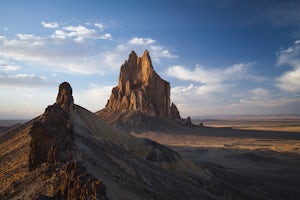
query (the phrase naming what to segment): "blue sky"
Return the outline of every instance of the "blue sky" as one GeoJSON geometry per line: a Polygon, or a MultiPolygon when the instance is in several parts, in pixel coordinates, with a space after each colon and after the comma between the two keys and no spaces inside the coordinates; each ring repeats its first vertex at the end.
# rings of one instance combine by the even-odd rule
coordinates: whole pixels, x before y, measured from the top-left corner
{"type": "Polygon", "coordinates": [[[109,97],[112,87],[116,85],[120,67],[133,49],[141,56],[145,48],[149,50],[155,70],[171,84],[171,100],[176,103],[183,116],[242,115],[300,114],[300,1],[255,1],[215,0],[115,1],[86,0],[78,1],[57,0],[47,1],[23,1],[12,0],[0,2],[0,119],[30,119],[42,113],[46,106],[54,103],[56,97],[58,84],[63,81],[71,82],[76,103],[92,111],[98,111],[104,107],[109,97]]]}

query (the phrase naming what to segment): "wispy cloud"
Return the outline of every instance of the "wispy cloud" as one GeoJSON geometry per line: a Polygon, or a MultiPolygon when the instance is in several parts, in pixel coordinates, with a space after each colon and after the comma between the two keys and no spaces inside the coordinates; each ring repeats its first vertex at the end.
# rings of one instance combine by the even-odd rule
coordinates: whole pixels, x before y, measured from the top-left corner
{"type": "Polygon", "coordinates": [[[115,63],[111,63],[107,62],[108,58],[111,54],[106,48],[98,44],[95,40],[111,40],[112,38],[111,33],[100,33],[94,30],[81,25],[76,26],[66,26],[58,30],[54,30],[53,34],[46,36],[40,36],[32,34],[21,34],[23,33],[16,34],[16,38],[11,38],[9,39],[3,36],[0,40],[0,57],[8,59],[21,61],[31,65],[32,66],[42,67],[46,70],[57,71],[62,71],[72,73],[82,73],[87,74],[96,73],[101,74],[115,69],[121,65],[115,66],[115,63]]]}
{"type": "Polygon", "coordinates": [[[156,41],[150,38],[141,38],[136,37],[132,38],[128,43],[130,44],[137,45],[146,45],[155,43],[156,41]]]}
{"type": "Polygon", "coordinates": [[[0,58],[3,58],[22,62],[33,67],[43,68],[45,70],[55,72],[61,72],[87,74],[102,74],[116,72],[132,50],[136,50],[139,55],[146,49],[150,50],[151,55],[153,62],[159,62],[163,59],[173,59],[178,57],[173,54],[167,49],[151,38],[141,38],[137,37],[125,40],[118,39],[114,41],[111,33],[107,32],[105,25],[98,23],[84,23],[84,25],[79,25],[65,26],[54,28],[52,32],[48,35],[42,35],[18,33],[15,38],[0,37],[0,58]]]}
{"type": "Polygon", "coordinates": [[[161,59],[173,59],[178,58],[178,56],[173,54],[167,49],[163,46],[158,44],[159,43],[155,40],[151,38],[147,38],[133,37],[125,44],[120,44],[118,47],[119,50],[127,51],[128,52],[132,50],[133,49],[141,53],[146,49],[148,49],[151,53],[151,57],[154,62],[160,63],[161,59]]]}
{"type": "Polygon", "coordinates": [[[239,63],[228,67],[218,68],[214,68],[198,65],[193,69],[178,65],[169,67],[166,72],[168,76],[176,78],[183,81],[183,85],[174,87],[172,88],[171,93],[172,100],[176,103],[184,116],[189,115],[197,116],[202,115],[206,115],[216,113],[220,114],[237,113],[239,108],[246,102],[262,101],[269,94],[267,89],[261,88],[252,88],[246,89],[240,86],[246,84],[255,87],[268,79],[256,75],[251,69],[256,64],[252,61],[247,63],[239,63]],[[230,107],[229,105],[236,105],[230,107]]]}
{"type": "Polygon", "coordinates": [[[15,71],[19,69],[20,69],[20,67],[10,62],[4,60],[0,60],[0,71],[5,72],[15,71]]]}
{"type": "Polygon", "coordinates": [[[0,86],[3,87],[16,87],[20,88],[27,87],[39,87],[53,85],[53,83],[49,81],[48,80],[46,77],[42,76],[37,76],[33,74],[22,74],[10,75],[0,74],[0,86]]]}
{"type": "MultiPolygon", "coordinates": [[[[62,27],[62,30],[56,30],[54,34],[51,37],[53,38],[60,39],[73,38],[75,41],[80,42],[81,42],[85,39],[105,39],[109,40],[113,39],[111,34],[109,33],[101,34],[96,31],[96,30],[88,28],[82,25],[77,25],[79,26],[68,26],[62,27]]],[[[97,24],[98,26],[100,25],[98,24],[97,24]]]]}
{"type": "MultiPolygon", "coordinates": [[[[208,68],[198,64],[194,69],[190,69],[180,65],[174,66],[169,67],[166,73],[168,75],[182,80],[189,81],[197,82],[209,85],[210,84],[212,84],[221,83],[225,81],[230,82],[238,79],[242,79],[246,80],[250,79],[254,80],[258,80],[259,78],[258,76],[252,75],[249,73],[249,69],[253,63],[251,62],[249,63],[241,63],[237,64],[224,68],[208,68]]],[[[263,80],[263,77],[260,78],[263,80]]]]}
{"type": "Polygon", "coordinates": [[[60,25],[56,22],[44,22],[44,21],[41,23],[43,27],[48,28],[58,28],[59,26],[60,25]]]}
{"type": "Polygon", "coordinates": [[[104,25],[101,23],[94,23],[94,26],[98,27],[100,30],[104,30],[104,25]]]}
{"type": "Polygon", "coordinates": [[[277,83],[277,85],[281,90],[289,92],[300,92],[300,40],[296,40],[293,46],[289,47],[278,52],[278,61],[277,63],[279,66],[284,65],[288,65],[292,67],[292,69],[285,72],[279,77],[276,79],[277,83]]]}
{"type": "Polygon", "coordinates": [[[100,86],[96,84],[92,83],[91,82],[89,86],[87,89],[76,91],[75,90],[73,96],[74,94],[75,103],[87,108],[94,112],[98,111],[103,108],[104,108],[111,93],[112,88],[114,87],[113,85],[105,86],[100,86]]]}

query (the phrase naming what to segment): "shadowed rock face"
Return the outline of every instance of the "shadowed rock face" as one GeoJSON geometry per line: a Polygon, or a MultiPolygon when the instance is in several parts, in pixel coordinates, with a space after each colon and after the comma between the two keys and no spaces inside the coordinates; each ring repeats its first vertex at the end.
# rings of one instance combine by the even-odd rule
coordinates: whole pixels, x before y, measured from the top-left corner
{"type": "Polygon", "coordinates": [[[30,130],[29,134],[31,138],[29,160],[29,170],[33,171],[38,168],[43,164],[46,164],[49,180],[54,180],[51,187],[54,189],[54,195],[51,196],[41,195],[36,199],[107,199],[105,191],[106,189],[102,182],[87,172],[86,168],[79,161],[73,161],[72,151],[74,151],[74,135],[73,126],[70,119],[70,116],[74,106],[71,86],[66,81],[65,83],[60,84],[56,102],[52,105],[47,107],[44,114],[40,116],[40,118],[34,122],[30,130]],[[52,170],[56,168],[56,172],[52,170]]]}
{"type": "Polygon", "coordinates": [[[101,200],[105,200],[107,199],[105,191],[106,191],[106,188],[101,181],[97,179],[92,175],[86,172],[86,167],[83,166],[81,162],[75,161],[71,161],[73,162],[68,162],[64,165],[63,165],[58,173],[57,180],[54,186],[55,194],[53,199],[60,199],[73,200],[82,199],[101,200]]]}
{"type": "Polygon", "coordinates": [[[170,111],[171,115],[170,115],[172,119],[177,120],[181,120],[181,117],[177,107],[174,103],[172,103],[170,109],[170,111]]]}
{"type": "Polygon", "coordinates": [[[31,144],[31,148],[29,160],[29,166],[31,170],[36,168],[39,165],[45,162],[51,165],[57,162],[65,160],[70,156],[70,151],[72,143],[73,132],[73,128],[70,119],[70,109],[73,105],[72,89],[69,83],[63,82],[59,87],[56,103],[52,105],[47,107],[44,114],[34,123],[30,130],[30,136],[32,137],[31,144]]]}
{"type": "Polygon", "coordinates": [[[131,52],[128,59],[121,67],[118,86],[113,88],[112,93],[108,102],[105,108],[111,110],[130,111],[134,111],[138,110],[145,114],[152,116],[157,116],[166,118],[170,117],[170,83],[164,80],[154,71],[149,53],[146,49],[142,57],[138,57],[134,51],[131,52]]]}
{"type": "Polygon", "coordinates": [[[68,82],[64,82],[59,85],[59,89],[58,94],[56,100],[56,104],[60,105],[62,109],[66,110],[68,112],[73,108],[74,102],[72,94],[72,89],[69,83],[68,82]]]}

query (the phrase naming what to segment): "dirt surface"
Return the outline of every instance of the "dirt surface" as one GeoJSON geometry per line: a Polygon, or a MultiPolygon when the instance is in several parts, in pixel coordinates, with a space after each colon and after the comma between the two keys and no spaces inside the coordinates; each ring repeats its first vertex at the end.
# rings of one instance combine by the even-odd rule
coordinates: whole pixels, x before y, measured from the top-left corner
{"type": "Polygon", "coordinates": [[[265,131],[249,130],[243,130],[228,128],[219,128],[203,127],[201,128],[191,128],[172,130],[160,132],[154,131],[138,132],[140,133],[131,132],[131,135],[140,138],[147,138],[165,145],[180,153],[183,159],[189,160],[198,166],[207,167],[217,180],[219,177],[223,182],[225,179],[230,182],[225,184],[234,184],[239,183],[241,188],[249,184],[251,189],[247,188],[248,191],[256,191],[259,195],[270,192],[271,196],[266,195],[262,199],[300,199],[300,194],[299,190],[300,186],[300,133],[294,132],[265,131]]]}

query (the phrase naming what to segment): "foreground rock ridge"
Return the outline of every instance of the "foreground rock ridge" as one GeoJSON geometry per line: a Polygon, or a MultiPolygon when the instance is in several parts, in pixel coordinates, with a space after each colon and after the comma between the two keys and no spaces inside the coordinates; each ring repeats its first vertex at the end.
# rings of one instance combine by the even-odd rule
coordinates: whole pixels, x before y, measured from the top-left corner
{"type": "MultiPolygon", "coordinates": [[[[28,164],[29,176],[22,181],[32,187],[28,192],[22,191],[20,193],[26,193],[21,196],[22,199],[106,199],[106,188],[102,182],[88,172],[82,162],[73,159],[74,143],[74,131],[70,116],[74,108],[74,102],[72,94],[72,89],[69,83],[63,82],[59,87],[59,91],[56,99],[56,103],[47,107],[42,115],[33,121],[31,126],[28,131],[28,135],[31,137],[28,164]],[[46,187],[52,188],[49,192],[46,187]],[[36,188],[35,185],[41,185],[36,188]],[[33,178],[32,182],[28,181],[33,178]],[[46,188],[38,188],[44,186],[46,188]]],[[[15,197],[12,190],[7,190],[0,199],[19,199],[20,197],[15,197]]],[[[22,183],[18,183],[19,187],[25,187],[22,183]]]]}

